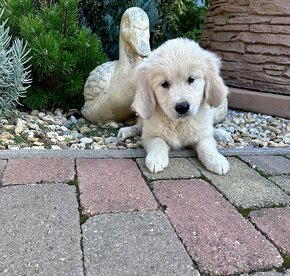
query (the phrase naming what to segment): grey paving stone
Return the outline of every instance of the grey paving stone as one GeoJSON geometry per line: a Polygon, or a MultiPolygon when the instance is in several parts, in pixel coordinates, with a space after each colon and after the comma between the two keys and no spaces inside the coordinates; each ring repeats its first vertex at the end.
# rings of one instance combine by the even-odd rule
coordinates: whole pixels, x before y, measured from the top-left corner
{"type": "Polygon", "coordinates": [[[151,211],[149,212],[139,212],[112,214],[106,214],[98,215],[89,219],[82,225],[83,233],[83,244],[86,275],[111,276],[115,276],[119,275],[126,276],[142,275],[147,276],[151,275],[166,276],[175,276],[200,275],[193,266],[192,262],[168,221],[163,213],[158,211],[151,211]]]}
{"type": "Polygon", "coordinates": [[[2,176],[7,163],[7,160],[0,159],[0,186],[2,182],[2,176]]]}
{"type": "Polygon", "coordinates": [[[206,178],[210,180],[215,187],[233,203],[236,207],[245,209],[246,208],[253,208],[268,207],[284,205],[290,205],[290,197],[272,182],[263,177],[257,172],[246,164],[236,158],[228,158],[230,165],[230,171],[225,175],[221,176],[208,172],[197,159],[190,159],[206,178]]]}
{"type": "Polygon", "coordinates": [[[282,266],[283,260],[277,249],[247,220],[219,193],[211,185],[204,181],[195,179],[196,180],[181,180],[157,181],[153,183],[153,190],[155,195],[159,201],[166,209],[166,213],[177,233],[185,245],[188,251],[196,262],[200,272],[206,275],[232,275],[236,273],[247,273],[251,271],[264,270],[282,266]]]}
{"type": "Polygon", "coordinates": [[[290,160],[282,156],[261,156],[257,155],[259,156],[241,156],[241,159],[250,164],[251,166],[268,175],[275,175],[290,174],[290,160]]]}
{"type": "Polygon", "coordinates": [[[48,159],[30,158],[25,159],[9,159],[3,176],[2,181],[3,185],[20,184],[48,183],[66,183],[74,179],[75,172],[74,171],[74,160],[67,158],[68,159],[60,158],[48,159]]]}
{"type": "Polygon", "coordinates": [[[277,246],[281,252],[287,256],[290,256],[290,207],[283,208],[274,208],[264,209],[256,211],[252,211],[250,214],[250,220],[277,246]]]}
{"type": "Polygon", "coordinates": [[[269,180],[273,181],[276,184],[284,191],[288,194],[290,195],[290,176],[286,175],[282,175],[284,176],[274,176],[269,178],[269,180]]]}
{"type": "Polygon", "coordinates": [[[11,186],[0,188],[0,219],[1,223],[0,232],[0,275],[83,275],[82,254],[80,244],[81,237],[80,232],[78,207],[75,188],[66,184],[45,184],[41,185],[29,185],[11,186]]]}
{"type": "Polygon", "coordinates": [[[150,173],[146,167],[145,164],[145,160],[144,158],[140,158],[136,160],[138,164],[140,169],[147,179],[151,180],[170,179],[186,179],[190,178],[199,177],[202,175],[200,173],[187,158],[170,158],[170,162],[168,167],[162,172],[158,173],[150,173]]]}
{"type": "Polygon", "coordinates": [[[84,213],[88,215],[115,212],[124,212],[138,210],[152,210],[157,209],[157,203],[154,197],[146,183],[142,177],[137,165],[133,160],[125,159],[108,159],[104,160],[96,159],[82,159],[76,161],[77,167],[81,203],[84,208],[84,213]]]}

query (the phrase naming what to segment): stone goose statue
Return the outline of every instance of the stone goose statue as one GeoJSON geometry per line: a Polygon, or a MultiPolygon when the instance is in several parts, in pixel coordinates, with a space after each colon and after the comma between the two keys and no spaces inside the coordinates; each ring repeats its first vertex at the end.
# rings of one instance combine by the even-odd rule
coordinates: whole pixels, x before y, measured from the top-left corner
{"type": "Polygon", "coordinates": [[[95,68],[90,74],[86,81],[84,92],[85,103],[81,111],[83,116],[88,120],[92,122],[123,121],[127,120],[133,115],[131,107],[135,94],[135,86],[132,71],[150,52],[149,35],[149,21],[147,15],[141,8],[133,7],[126,10],[122,16],[120,28],[119,49],[119,60],[115,61],[107,62],[95,68]]]}

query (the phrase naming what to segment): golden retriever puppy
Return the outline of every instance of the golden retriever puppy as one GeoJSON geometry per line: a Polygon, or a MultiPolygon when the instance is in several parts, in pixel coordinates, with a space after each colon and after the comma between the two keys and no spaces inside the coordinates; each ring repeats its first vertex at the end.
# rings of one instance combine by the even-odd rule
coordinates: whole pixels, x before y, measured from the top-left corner
{"type": "MultiPolygon", "coordinates": [[[[164,170],[169,165],[169,150],[189,146],[196,151],[199,159],[208,170],[220,175],[225,174],[229,171],[229,164],[226,158],[219,153],[216,147],[216,142],[213,136],[213,116],[211,107],[218,107],[227,96],[228,90],[219,74],[220,66],[220,60],[215,54],[203,49],[195,42],[189,39],[177,38],[168,41],[152,52],[136,69],[136,82],[137,88],[135,98],[132,106],[142,120],[135,126],[127,128],[131,134],[138,134],[142,126],[142,139],[144,147],[147,153],[145,163],[149,171],[156,173],[164,170]]],[[[125,129],[118,136],[128,136],[125,129]]]]}

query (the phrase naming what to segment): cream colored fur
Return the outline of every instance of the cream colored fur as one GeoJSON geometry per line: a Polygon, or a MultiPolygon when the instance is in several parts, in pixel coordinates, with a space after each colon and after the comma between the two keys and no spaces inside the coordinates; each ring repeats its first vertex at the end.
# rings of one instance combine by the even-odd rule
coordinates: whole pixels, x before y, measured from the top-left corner
{"type": "Polygon", "coordinates": [[[168,41],[152,52],[136,69],[136,78],[137,88],[133,108],[141,119],[136,126],[122,129],[119,135],[123,137],[140,132],[142,126],[142,138],[144,147],[147,152],[145,163],[150,172],[159,172],[165,169],[169,163],[168,153],[170,149],[178,149],[189,145],[196,150],[199,159],[208,170],[218,174],[226,174],[229,170],[229,162],[217,150],[214,136],[212,107],[218,107],[228,94],[228,90],[219,74],[220,64],[219,58],[214,54],[201,48],[198,44],[191,40],[178,38],[168,41]],[[181,103],[187,103],[188,107],[180,113],[180,108],[181,103]]]}

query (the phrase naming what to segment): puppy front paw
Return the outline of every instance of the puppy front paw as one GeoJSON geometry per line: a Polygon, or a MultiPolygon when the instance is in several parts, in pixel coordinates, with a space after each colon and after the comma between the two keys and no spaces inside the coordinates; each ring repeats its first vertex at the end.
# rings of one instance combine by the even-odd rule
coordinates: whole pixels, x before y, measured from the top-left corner
{"type": "Polygon", "coordinates": [[[227,159],[222,155],[218,153],[218,154],[207,156],[202,162],[206,168],[210,171],[219,175],[223,175],[227,173],[229,170],[229,163],[227,159]]]}
{"type": "Polygon", "coordinates": [[[151,153],[147,154],[145,161],[146,166],[151,173],[155,173],[163,171],[168,165],[169,163],[169,159],[168,155],[156,154],[149,154],[151,153]]]}

